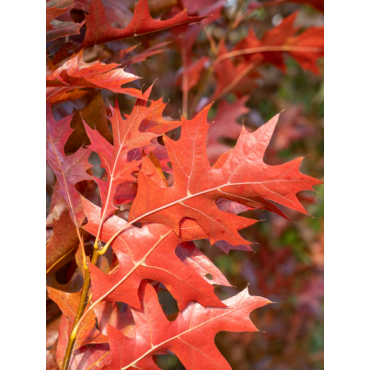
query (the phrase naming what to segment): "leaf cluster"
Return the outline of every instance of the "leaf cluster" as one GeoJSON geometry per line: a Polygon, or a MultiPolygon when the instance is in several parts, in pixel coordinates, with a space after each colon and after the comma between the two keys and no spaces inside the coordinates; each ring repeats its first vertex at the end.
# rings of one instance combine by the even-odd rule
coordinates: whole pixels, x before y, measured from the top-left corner
{"type": "Polygon", "coordinates": [[[156,357],[167,352],[175,353],[187,369],[231,368],[214,344],[214,336],[221,331],[258,331],[249,317],[252,311],[271,302],[267,299],[249,295],[247,288],[229,299],[221,300],[215,292],[215,285],[231,286],[226,277],[193,241],[207,240],[227,254],[230,250],[249,251],[251,242],[241,236],[240,231],[258,221],[238,214],[262,209],[288,219],[283,207],[307,214],[296,194],[323,182],[300,172],[301,158],[278,165],[266,164],[264,157],[279,118],[278,114],[253,132],[238,124],[238,117],[248,112],[245,103],[251,90],[261,76],[260,67],[270,64],[285,72],[284,53],[294,58],[303,69],[319,74],[316,62],[323,54],[323,28],[310,28],[302,32],[294,26],[296,12],[286,18],[278,25],[258,38],[251,28],[247,36],[230,46],[229,37],[264,4],[255,4],[245,8],[241,0],[232,10],[226,8],[223,1],[182,2],[140,0],[132,7],[129,1],[48,1],[47,6],[47,38],[46,155],[49,168],[55,176],[47,220],[46,271],[50,319],[47,326],[47,369],[158,369],[156,357]],[[153,99],[153,85],[145,89],[139,87],[135,68],[140,70],[149,57],[169,53],[166,47],[180,54],[182,65],[168,83],[182,93],[182,114],[177,119],[167,115],[168,105],[161,99],[153,99]],[[158,295],[164,289],[176,300],[179,311],[177,317],[167,317],[160,305],[158,295]],[[200,35],[206,35],[209,48],[207,55],[198,55],[197,45],[200,35]],[[216,23],[223,23],[223,34],[218,38],[211,31],[216,23]],[[238,141],[233,149],[219,141],[220,137],[238,141]],[[214,124],[208,121],[213,114],[212,101],[216,101],[217,111],[214,124]],[[140,36],[144,45],[124,44],[140,36]],[[161,41],[149,46],[153,40],[161,41]]]}

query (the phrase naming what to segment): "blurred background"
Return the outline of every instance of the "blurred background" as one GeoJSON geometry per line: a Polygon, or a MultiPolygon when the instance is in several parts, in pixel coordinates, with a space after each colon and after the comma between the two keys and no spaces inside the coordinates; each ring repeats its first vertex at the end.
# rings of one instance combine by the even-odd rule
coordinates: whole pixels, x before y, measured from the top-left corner
{"type": "MultiPolygon", "coordinates": [[[[243,56],[223,60],[212,69],[212,62],[224,53],[243,48],[237,46],[250,36],[251,28],[260,41],[267,32],[282,25],[284,19],[297,12],[294,24],[297,29],[293,34],[298,35],[310,28],[323,26],[323,1],[219,1],[203,1],[149,0],[151,15],[169,17],[186,7],[191,15],[214,14],[200,23],[97,46],[84,52],[85,62],[97,60],[121,63],[127,71],[144,78],[131,84],[148,88],[156,79],[151,98],[156,100],[162,97],[168,104],[164,113],[174,119],[180,118],[180,110],[185,117],[192,118],[207,102],[214,101],[209,117],[209,122],[215,121],[215,128],[211,130],[208,139],[210,163],[214,163],[218,156],[235,145],[242,123],[251,132],[283,110],[278,126],[264,159],[267,164],[278,164],[306,155],[300,171],[323,180],[323,106],[323,60],[317,55],[314,59],[316,71],[287,53],[280,53],[269,59],[267,53],[258,53],[261,60],[243,56]],[[133,51],[121,52],[137,45],[133,51]],[[248,69],[257,60],[256,66],[248,69]]],[[[285,210],[291,221],[264,211],[249,211],[241,214],[262,221],[241,232],[242,236],[254,243],[252,252],[231,250],[228,255],[206,241],[197,241],[197,245],[221,270],[234,288],[217,286],[216,290],[221,299],[228,298],[248,286],[251,295],[259,295],[275,302],[252,313],[252,320],[261,331],[257,333],[219,333],[216,337],[216,344],[234,370],[306,370],[323,369],[323,266],[324,257],[323,234],[323,186],[319,186],[318,193],[300,193],[299,197],[311,217],[285,210]]],[[[110,23],[123,28],[131,18],[134,1],[124,1],[118,11],[113,0],[104,4],[110,11],[110,23]]],[[[56,66],[61,55],[71,54],[83,37],[83,28],[81,34],[71,37],[68,43],[61,46],[56,42],[49,46],[49,53],[54,55],[53,62],[56,66]]],[[[89,95],[78,100],[55,105],[53,109],[57,119],[81,109],[88,103],[89,95]]],[[[163,286],[159,296],[164,310],[173,320],[176,316],[177,304],[163,286]]],[[[157,365],[165,370],[178,370],[184,368],[175,355],[157,356],[157,365]]],[[[125,94],[118,97],[122,112],[130,113],[134,100],[125,94]]],[[[46,201],[50,203],[54,175],[48,169],[46,201]]],[[[84,17],[82,5],[67,15],[80,23],[84,17]]],[[[116,96],[103,90],[102,97],[113,105],[116,96]]],[[[91,157],[95,174],[101,176],[97,157],[91,157]]],[[[169,134],[174,138],[179,137],[180,129],[169,134]]],[[[286,34],[282,43],[294,36],[286,34]]]]}

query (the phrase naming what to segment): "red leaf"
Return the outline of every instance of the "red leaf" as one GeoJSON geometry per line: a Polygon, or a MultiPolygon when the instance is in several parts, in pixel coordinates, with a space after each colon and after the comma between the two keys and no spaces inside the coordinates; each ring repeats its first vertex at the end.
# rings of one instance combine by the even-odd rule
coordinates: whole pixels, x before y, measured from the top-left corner
{"type": "Polygon", "coordinates": [[[47,160],[50,167],[53,171],[57,178],[58,182],[53,190],[58,192],[68,206],[70,211],[71,219],[76,226],[80,224],[85,217],[80,197],[75,187],[75,183],[85,180],[93,179],[86,171],[93,166],[87,161],[91,153],[89,149],[82,148],[78,149],[75,153],[69,156],[65,156],[64,147],[68,138],[74,130],[70,127],[72,116],[68,116],[59,121],[55,121],[52,112],[50,104],[47,102],[46,117],[47,115],[46,127],[47,131],[46,144],[47,144],[46,153],[47,160]]]}
{"type": "MultiPolygon", "coordinates": [[[[181,239],[173,232],[165,226],[156,224],[145,224],[141,229],[132,225],[117,237],[112,246],[119,261],[119,269],[110,275],[106,275],[96,267],[90,264],[89,268],[92,281],[93,302],[104,297],[104,300],[124,302],[134,307],[140,307],[138,295],[138,290],[141,280],[150,279],[158,281],[164,284],[177,301],[180,309],[184,308],[188,303],[194,300],[205,306],[223,306],[213,291],[213,287],[197,274],[199,268],[194,269],[186,266],[175,254],[176,247],[181,243],[181,239]]],[[[101,221],[100,214],[100,208],[94,205],[87,200],[83,198],[84,208],[89,222],[83,227],[93,235],[97,235],[101,221]]],[[[101,232],[101,240],[106,242],[119,230],[127,225],[126,221],[116,216],[111,216],[103,225],[101,232]]],[[[186,232],[181,236],[186,239],[186,232]]],[[[210,260],[202,262],[211,264],[210,260]]],[[[205,236],[202,231],[200,237],[205,236]]],[[[220,271],[218,277],[221,278],[220,271]]]]}
{"type": "Polygon", "coordinates": [[[283,214],[271,201],[304,213],[307,213],[296,197],[296,193],[303,190],[313,190],[312,186],[323,182],[299,173],[300,158],[279,166],[269,166],[263,162],[263,157],[279,117],[277,115],[254,133],[249,133],[243,128],[235,148],[225,156],[222,166],[211,168],[206,155],[206,137],[208,129],[207,114],[210,107],[208,106],[191,121],[183,120],[181,138],[177,142],[164,137],[174,173],[175,181],[173,186],[169,188],[161,188],[140,172],[138,182],[138,194],[132,206],[129,219],[132,223],[134,220],[163,223],[179,234],[179,224],[182,218],[187,217],[195,219],[207,234],[212,244],[219,240],[225,240],[233,245],[246,244],[245,240],[238,234],[237,230],[255,223],[256,221],[239,217],[219,210],[215,204],[215,200],[221,198],[237,202],[253,208],[264,208],[281,215],[283,214]]]}
{"type": "Polygon", "coordinates": [[[139,98],[143,98],[141,91],[134,88],[122,88],[121,85],[140,79],[135,75],[125,72],[123,68],[118,68],[119,64],[104,64],[99,62],[85,63],[83,60],[83,50],[78,54],[72,55],[70,59],[65,62],[48,76],[46,78],[46,82],[47,90],[46,99],[52,103],[63,102],[61,101],[77,99],[87,92],[78,89],[95,88],[100,88],[109,90],[116,93],[120,93],[130,95],[139,98]]]}
{"type": "Polygon", "coordinates": [[[62,37],[66,37],[71,35],[80,34],[80,28],[83,26],[84,22],[80,23],[68,22],[62,22],[55,19],[61,15],[66,11],[73,6],[73,0],[64,0],[60,1],[54,0],[50,0],[46,2],[46,41],[49,42],[57,39],[62,37]]]}
{"type": "Polygon", "coordinates": [[[50,23],[52,20],[58,17],[62,14],[73,5],[73,0],[55,1],[50,0],[46,2],[46,31],[54,29],[50,23]]]}
{"type": "MultiPolygon", "coordinates": [[[[260,75],[254,71],[255,67],[262,61],[262,57],[258,55],[251,60],[247,60],[241,59],[237,64],[228,58],[227,58],[215,64],[214,69],[217,82],[216,89],[210,101],[218,99],[224,96],[229,92],[237,90],[242,86],[243,92],[251,90],[256,84],[254,80],[260,75]],[[250,74],[252,70],[254,74],[250,74]]],[[[219,57],[221,57],[228,52],[225,45],[222,43],[219,48],[219,57]]]]}
{"type": "Polygon", "coordinates": [[[206,17],[188,17],[186,9],[172,18],[164,20],[156,20],[152,18],[150,14],[147,0],[140,0],[135,5],[133,17],[127,27],[123,29],[118,29],[111,26],[107,18],[103,4],[100,0],[93,0],[89,8],[89,14],[86,14],[86,35],[82,47],[87,48],[96,45],[116,40],[158,31],[184,24],[186,24],[199,21],[206,17]]]}
{"type": "Polygon", "coordinates": [[[296,12],[283,19],[279,25],[268,31],[264,34],[261,40],[258,40],[252,28],[250,29],[248,37],[237,44],[234,50],[261,48],[260,52],[253,54],[248,54],[244,55],[245,61],[251,61],[263,56],[265,62],[270,62],[285,72],[285,65],[283,55],[284,51],[294,58],[300,65],[304,69],[309,70],[315,73],[320,73],[316,63],[318,58],[324,56],[324,27],[312,27],[297,35],[298,28],[294,27],[294,22],[298,13],[296,12]]]}
{"type": "MultiPolygon", "coordinates": [[[[133,150],[147,146],[152,146],[152,140],[163,133],[179,126],[182,123],[178,121],[167,121],[163,119],[162,113],[166,105],[160,100],[151,102],[150,106],[146,108],[146,101],[138,99],[130,115],[128,115],[126,120],[122,119],[117,100],[111,120],[113,130],[114,146],[105,140],[96,130],[92,130],[89,126],[85,124],[86,130],[92,144],[89,147],[98,154],[101,160],[101,166],[106,170],[107,176],[107,181],[96,179],[99,186],[103,204],[101,212],[102,222],[113,213],[117,209],[113,201],[120,183],[136,181],[131,172],[138,171],[138,167],[141,163],[141,160],[131,160],[136,156],[133,150]]],[[[151,87],[142,95],[145,99],[149,98],[151,87]]]]}
{"type": "Polygon", "coordinates": [[[249,295],[247,288],[237,295],[224,301],[226,307],[222,308],[209,307],[205,308],[196,303],[191,303],[180,313],[175,321],[169,322],[163,312],[154,289],[150,284],[143,282],[141,289],[141,309],[132,309],[132,311],[137,328],[137,336],[131,340],[109,325],[108,330],[109,343],[112,350],[112,362],[106,370],[127,369],[158,369],[153,361],[153,355],[157,353],[161,354],[166,350],[174,352],[178,357],[183,365],[189,370],[201,369],[212,370],[216,368],[232,369],[218,350],[214,342],[215,335],[221,331],[243,332],[248,331],[258,331],[249,318],[250,312],[271,302],[266,299],[249,295]]]}

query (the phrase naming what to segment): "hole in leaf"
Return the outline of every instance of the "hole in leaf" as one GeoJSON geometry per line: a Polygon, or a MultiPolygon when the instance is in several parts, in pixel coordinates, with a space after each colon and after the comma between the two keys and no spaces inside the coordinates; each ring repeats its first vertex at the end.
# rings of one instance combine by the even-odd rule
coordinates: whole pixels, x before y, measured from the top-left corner
{"type": "Polygon", "coordinates": [[[110,273],[111,267],[113,256],[113,254],[114,252],[110,245],[109,247],[105,254],[100,257],[97,263],[97,267],[103,272],[106,274],[110,273]]]}
{"type": "Polygon", "coordinates": [[[159,288],[158,297],[159,302],[162,307],[163,311],[167,317],[168,321],[174,321],[177,317],[179,311],[178,306],[176,301],[173,297],[169,292],[166,287],[161,284],[159,288]]]}
{"type": "Polygon", "coordinates": [[[209,273],[208,272],[205,276],[207,279],[212,280],[213,280],[213,276],[209,273]]]}
{"type": "Polygon", "coordinates": [[[104,169],[100,167],[101,163],[101,162],[100,158],[98,154],[94,152],[92,152],[89,158],[89,163],[93,165],[92,169],[93,175],[99,178],[101,178],[103,174],[105,171],[104,169]]]}
{"type": "Polygon", "coordinates": [[[157,355],[156,354],[155,359],[157,366],[164,370],[185,370],[185,368],[176,355],[172,354],[173,353],[169,353],[165,355],[157,355]]]}
{"type": "Polygon", "coordinates": [[[77,9],[71,9],[70,14],[70,15],[72,19],[75,23],[82,23],[85,19],[85,14],[83,10],[77,9]]]}
{"type": "Polygon", "coordinates": [[[128,306],[126,303],[120,302],[116,302],[117,305],[119,309],[119,311],[123,313],[127,310],[128,306]]]}
{"type": "Polygon", "coordinates": [[[158,143],[163,146],[165,145],[163,139],[162,135],[161,137],[160,135],[157,139],[158,143]]]}
{"type": "Polygon", "coordinates": [[[61,284],[67,284],[71,278],[77,266],[76,262],[73,260],[72,260],[65,265],[56,272],[55,275],[57,282],[61,284]]]}

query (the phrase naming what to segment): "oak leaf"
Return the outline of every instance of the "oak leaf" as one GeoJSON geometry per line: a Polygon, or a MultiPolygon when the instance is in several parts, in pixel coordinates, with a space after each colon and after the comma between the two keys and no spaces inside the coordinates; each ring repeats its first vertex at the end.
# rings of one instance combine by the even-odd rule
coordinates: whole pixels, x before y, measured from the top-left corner
{"type": "Polygon", "coordinates": [[[260,51],[253,54],[245,54],[244,59],[249,62],[262,57],[264,63],[268,62],[273,64],[285,72],[286,68],[285,66],[283,53],[287,53],[297,61],[302,68],[318,74],[319,70],[316,64],[317,60],[324,55],[324,27],[312,27],[298,34],[299,28],[293,26],[298,13],[298,11],[285,18],[278,26],[266,32],[259,41],[251,27],[247,37],[241,41],[235,46],[234,50],[246,50],[254,48],[260,49],[260,51]]]}
{"type": "MultiPolygon", "coordinates": [[[[190,261],[186,264],[181,262],[182,257],[179,258],[175,252],[177,246],[189,236],[194,239],[194,234],[188,234],[184,229],[180,239],[171,229],[163,225],[151,223],[139,228],[132,225],[117,237],[111,245],[119,261],[119,268],[110,275],[105,274],[93,265],[89,265],[92,284],[93,301],[102,300],[125,302],[133,307],[140,307],[138,289],[143,279],[151,279],[163,283],[177,301],[180,309],[184,308],[188,303],[195,300],[206,306],[223,306],[213,291],[213,287],[204,278],[199,276],[200,268],[189,267],[190,261]]],[[[87,200],[83,198],[84,208],[89,222],[83,228],[96,237],[101,223],[100,208],[94,205],[87,200]]],[[[127,225],[127,221],[115,216],[113,216],[106,220],[101,229],[101,240],[106,242],[119,230],[127,225]]],[[[217,269],[211,262],[207,259],[208,269],[213,269],[214,274],[218,276],[218,282],[228,285],[227,281],[217,269]]],[[[190,220],[184,227],[193,226],[190,220]]],[[[199,237],[205,236],[202,230],[199,237]]],[[[205,265],[203,264],[203,274],[205,265]]]]}
{"type": "Polygon", "coordinates": [[[232,297],[223,301],[226,307],[221,308],[211,307],[205,308],[199,304],[192,302],[179,313],[175,321],[171,322],[167,320],[158,301],[157,294],[151,285],[143,281],[140,291],[141,305],[140,309],[133,308],[132,312],[137,328],[136,338],[128,338],[112,327],[108,325],[108,336],[110,347],[112,351],[112,361],[107,370],[139,368],[143,370],[158,369],[153,360],[153,354],[163,354],[167,350],[174,352],[187,370],[202,369],[206,370],[221,369],[232,369],[218,350],[214,342],[215,335],[221,331],[243,332],[248,331],[259,331],[249,318],[251,311],[272,302],[266,299],[255,296],[250,296],[247,289],[232,297]]]}
{"type": "MultiPolygon", "coordinates": [[[[253,88],[257,86],[255,79],[261,76],[260,75],[256,68],[261,62],[264,57],[257,53],[254,59],[250,60],[241,59],[232,61],[229,57],[216,63],[215,62],[214,71],[217,82],[216,88],[213,96],[208,100],[210,101],[219,99],[230,92],[242,92],[242,95],[245,95],[245,92],[250,93],[253,88]]],[[[220,43],[218,58],[222,58],[228,51],[224,43],[220,43]]]]}
{"type": "Polygon", "coordinates": [[[57,39],[62,37],[66,37],[72,35],[79,34],[81,28],[85,22],[80,23],[68,22],[64,22],[54,19],[61,15],[73,6],[73,0],[50,0],[46,2],[46,41],[49,42],[57,39]]]}
{"type": "Polygon", "coordinates": [[[153,19],[150,14],[147,0],[139,0],[137,4],[136,2],[133,17],[125,29],[118,29],[111,26],[107,18],[104,7],[101,0],[93,0],[89,7],[89,14],[86,14],[86,35],[82,47],[87,48],[96,45],[112,41],[153,32],[159,31],[173,27],[199,21],[206,17],[189,17],[186,10],[184,10],[170,19],[162,20],[153,19]]]}
{"type": "Polygon", "coordinates": [[[71,219],[76,226],[80,225],[85,217],[80,197],[78,192],[75,186],[78,182],[86,180],[91,180],[92,178],[86,171],[93,166],[87,161],[92,151],[84,148],[80,148],[73,154],[67,157],[64,151],[64,147],[73,130],[70,126],[72,115],[68,116],[59,121],[54,119],[50,103],[47,103],[46,114],[46,155],[49,166],[53,171],[58,181],[54,189],[64,200],[68,206],[70,211],[71,219]]]}
{"type": "MultiPolygon", "coordinates": [[[[126,115],[126,120],[122,118],[117,100],[113,111],[111,122],[113,131],[114,145],[112,145],[103,138],[97,131],[92,129],[85,124],[86,131],[91,142],[89,148],[98,154],[101,160],[101,165],[106,171],[107,181],[96,179],[99,186],[103,205],[102,208],[102,223],[108,217],[117,209],[114,203],[114,198],[120,184],[127,182],[137,181],[132,175],[133,171],[138,171],[138,167],[141,163],[141,159],[135,160],[135,149],[141,148],[147,146],[153,146],[152,140],[164,133],[181,125],[181,121],[167,121],[161,116],[166,105],[160,100],[151,102],[148,108],[146,100],[138,99],[134,106],[130,115],[126,115]]],[[[142,95],[145,99],[149,98],[151,87],[142,95]]]]}
{"type": "Polygon", "coordinates": [[[134,88],[125,88],[121,86],[140,78],[123,70],[118,64],[104,64],[99,62],[85,63],[83,60],[83,50],[79,53],[73,55],[59,67],[53,71],[46,78],[46,88],[47,86],[46,100],[54,104],[68,100],[72,100],[77,99],[87,93],[86,88],[100,88],[109,90],[116,93],[120,93],[130,95],[139,98],[143,98],[141,91],[134,88]]]}
{"type": "Polygon", "coordinates": [[[264,163],[263,158],[278,119],[278,115],[253,133],[249,133],[243,127],[235,148],[224,155],[211,167],[207,159],[206,146],[207,131],[209,126],[207,122],[208,106],[191,121],[183,119],[181,137],[177,142],[164,136],[164,141],[170,158],[175,178],[173,186],[166,188],[161,187],[140,172],[138,179],[138,192],[130,212],[129,221],[153,222],[162,223],[179,234],[179,223],[185,216],[196,220],[208,236],[212,244],[220,240],[236,245],[248,243],[237,233],[238,229],[254,224],[256,221],[220,211],[217,207],[215,201],[220,198],[231,200],[252,208],[263,208],[284,216],[282,212],[273,202],[306,214],[305,210],[296,197],[296,193],[305,190],[313,190],[312,186],[323,182],[300,173],[299,168],[302,158],[277,166],[270,166],[264,163]]]}

